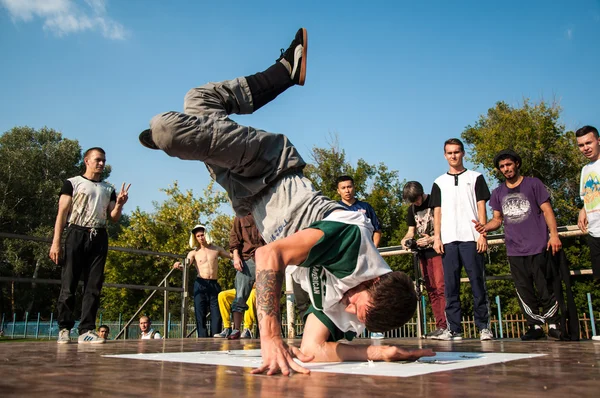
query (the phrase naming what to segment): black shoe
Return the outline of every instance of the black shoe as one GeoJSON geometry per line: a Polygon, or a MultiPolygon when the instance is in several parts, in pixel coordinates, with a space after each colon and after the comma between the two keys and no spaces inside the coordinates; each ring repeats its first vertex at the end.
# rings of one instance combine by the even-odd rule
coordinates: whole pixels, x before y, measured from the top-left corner
{"type": "Polygon", "coordinates": [[[151,129],[147,129],[142,132],[139,136],[139,140],[141,144],[145,147],[150,149],[157,150],[159,149],[156,145],[152,139],[152,133],[151,129]]]}
{"type": "Polygon", "coordinates": [[[295,37],[286,51],[281,48],[281,56],[276,60],[283,63],[287,63],[290,71],[290,76],[295,85],[304,85],[306,76],[307,42],[307,30],[304,28],[300,28],[297,32],[295,37]]]}
{"type": "Polygon", "coordinates": [[[560,330],[557,328],[549,328],[548,332],[548,336],[556,340],[560,340],[562,339],[562,335],[560,330]]]}
{"type": "Polygon", "coordinates": [[[521,340],[526,341],[534,340],[538,340],[544,338],[545,336],[543,329],[539,328],[540,329],[533,327],[535,326],[530,326],[529,330],[523,335],[521,336],[521,340]]]}

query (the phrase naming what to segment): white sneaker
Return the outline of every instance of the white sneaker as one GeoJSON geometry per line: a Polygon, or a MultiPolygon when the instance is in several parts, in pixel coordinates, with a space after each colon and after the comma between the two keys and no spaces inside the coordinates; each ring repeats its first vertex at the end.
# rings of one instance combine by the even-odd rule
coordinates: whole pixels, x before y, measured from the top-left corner
{"type": "Polygon", "coordinates": [[[105,343],[105,339],[100,337],[92,330],[89,331],[79,336],[78,341],[79,344],[101,344],[105,343]]]}
{"type": "Polygon", "coordinates": [[[60,330],[57,341],[58,344],[67,344],[71,342],[70,335],[70,330],[65,328],[60,330]]]}
{"type": "Polygon", "coordinates": [[[448,329],[446,329],[442,334],[438,336],[437,340],[449,341],[453,341],[462,340],[462,334],[457,332],[453,332],[448,329]]]}
{"type": "Polygon", "coordinates": [[[486,328],[487,329],[482,329],[480,332],[480,340],[483,341],[487,341],[494,340],[494,338],[493,334],[490,330],[486,328]]]}
{"type": "Polygon", "coordinates": [[[371,339],[381,339],[385,338],[384,333],[376,332],[372,332],[370,336],[371,339]]]}
{"type": "Polygon", "coordinates": [[[597,336],[592,336],[592,340],[596,341],[600,341],[600,335],[595,335],[597,336]]]}

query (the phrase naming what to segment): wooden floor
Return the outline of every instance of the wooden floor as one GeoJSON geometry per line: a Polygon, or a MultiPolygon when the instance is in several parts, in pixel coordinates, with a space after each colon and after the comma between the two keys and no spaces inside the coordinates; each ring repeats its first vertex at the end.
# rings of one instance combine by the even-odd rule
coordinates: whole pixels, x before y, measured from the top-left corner
{"type": "MultiPolygon", "coordinates": [[[[481,343],[477,340],[465,340],[461,342],[439,342],[410,339],[390,339],[382,341],[412,348],[420,344],[438,351],[496,352],[513,353],[542,353],[546,356],[503,363],[404,378],[373,376],[354,376],[314,372],[308,376],[295,374],[290,377],[251,375],[248,368],[137,360],[102,357],[109,354],[162,353],[243,349],[259,348],[259,340],[226,341],[214,339],[171,339],[159,341],[112,341],[97,346],[73,344],[59,345],[53,342],[0,343],[0,397],[15,396],[105,396],[133,397],[137,396],[212,397],[302,397],[315,398],[338,397],[367,397],[371,398],[393,396],[428,397],[509,397],[600,397],[600,341],[560,342],[552,341],[524,342],[508,340],[481,343]]],[[[360,340],[359,343],[372,344],[372,340],[360,340]]]]}

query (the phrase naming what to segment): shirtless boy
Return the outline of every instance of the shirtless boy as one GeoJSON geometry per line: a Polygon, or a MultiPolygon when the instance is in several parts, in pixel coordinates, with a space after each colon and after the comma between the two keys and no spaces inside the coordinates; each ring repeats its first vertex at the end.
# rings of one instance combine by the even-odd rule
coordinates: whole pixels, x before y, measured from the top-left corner
{"type": "MultiPolygon", "coordinates": [[[[213,336],[221,331],[222,322],[219,309],[218,298],[221,288],[217,281],[218,275],[218,257],[231,258],[231,254],[224,249],[208,242],[206,238],[206,227],[203,225],[197,225],[191,230],[192,238],[189,242],[193,248],[188,254],[187,257],[189,264],[195,264],[197,271],[197,277],[194,284],[194,303],[198,337],[208,337],[206,325],[206,316],[210,307],[211,321],[211,331],[210,336],[213,336]]],[[[182,262],[175,262],[173,267],[179,269],[183,268],[182,262]]]]}

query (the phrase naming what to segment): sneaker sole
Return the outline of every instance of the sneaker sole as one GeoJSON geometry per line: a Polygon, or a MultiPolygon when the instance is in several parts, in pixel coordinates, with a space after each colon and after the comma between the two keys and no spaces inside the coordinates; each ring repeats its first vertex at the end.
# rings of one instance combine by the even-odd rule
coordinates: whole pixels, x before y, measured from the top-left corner
{"type": "Polygon", "coordinates": [[[302,59],[300,65],[299,83],[297,84],[303,86],[305,83],[306,74],[307,54],[308,41],[306,28],[302,28],[303,42],[302,59]]]}
{"type": "Polygon", "coordinates": [[[103,344],[106,342],[104,341],[78,341],[78,344],[103,344]]]}
{"type": "Polygon", "coordinates": [[[159,148],[153,143],[155,145],[151,145],[147,143],[145,137],[148,136],[149,140],[152,141],[151,138],[151,131],[152,130],[149,129],[145,130],[141,133],[140,134],[138,138],[141,145],[147,148],[154,150],[158,150],[159,148]]]}
{"type": "Polygon", "coordinates": [[[57,344],[69,344],[72,342],[70,341],[57,341],[57,344]]]}

